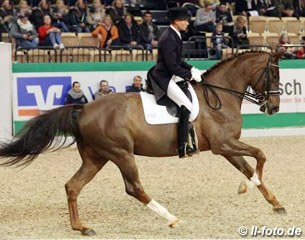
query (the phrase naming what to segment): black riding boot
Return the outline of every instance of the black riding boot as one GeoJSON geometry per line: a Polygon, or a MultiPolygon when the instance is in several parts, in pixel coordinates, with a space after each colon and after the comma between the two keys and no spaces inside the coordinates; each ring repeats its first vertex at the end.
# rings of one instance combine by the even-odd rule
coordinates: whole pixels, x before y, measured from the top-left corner
{"type": "Polygon", "coordinates": [[[181,106],[180,111],[180,116],[178,126],[178,148],[179,158],[182,158],[188,156],[192,156],[195,151],[196,153],[196,149],[191,148],[188,144],[189,126],[189,118],[190,112],[185,106],[181,106]]]}

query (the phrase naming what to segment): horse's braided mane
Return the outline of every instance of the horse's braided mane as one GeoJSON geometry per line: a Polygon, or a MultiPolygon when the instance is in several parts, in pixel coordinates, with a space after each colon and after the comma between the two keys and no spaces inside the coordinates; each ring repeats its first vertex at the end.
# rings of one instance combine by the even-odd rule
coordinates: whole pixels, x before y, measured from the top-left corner
{"type": "Polygon", "coordinates": [[[223,60],[217,63],[208,69],[203,74],[204,78],[205,77],[212,71],[216,68],[217,68],[225,63],[226,63],[242,55],[244,55],[250,53],[267,53],[266,51],[258,50],[254,50],[252,49],[251,51],[247,51],[240,53],[237,54],[223,60]]]}

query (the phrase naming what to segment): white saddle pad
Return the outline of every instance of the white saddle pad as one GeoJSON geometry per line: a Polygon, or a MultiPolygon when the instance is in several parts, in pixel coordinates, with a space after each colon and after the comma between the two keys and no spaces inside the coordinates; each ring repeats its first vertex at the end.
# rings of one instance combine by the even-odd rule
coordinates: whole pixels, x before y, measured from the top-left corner
{"type": "MultiPolygon", "coordinates": [[[[146,93],[147,92],[140,92],[146,122],[150,124],[158,124],[177,123],[179,119],[179,118],[173,116],[169,114],[165,106],[158,105],[156,102],[154,95],[146,93]]],[[[199,105],[197,96],[191,84],[188,81],[188,87],[191,94],[192,98],[193,107],[190,116],[190,122],[194,121],[197,117],[199,112],[199,105]]]]}

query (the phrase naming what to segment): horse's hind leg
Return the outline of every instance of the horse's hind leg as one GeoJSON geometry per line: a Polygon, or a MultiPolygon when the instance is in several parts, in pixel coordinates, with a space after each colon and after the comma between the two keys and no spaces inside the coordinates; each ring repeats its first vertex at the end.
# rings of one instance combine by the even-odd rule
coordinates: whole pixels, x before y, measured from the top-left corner
{"type": "Polygon", "coordinates": [[[119,168],[121,172],[124,181],[127,194],[132,196],[144,204],[160,216],[168,220],[168,225],[173,228],[178,222],[178,218],[173,215],[164,207],[154,200],[149,197],[144,191],[139,179],[138,170],[135,161],[134,156],[131,154],[126,156],[118,162],[115,162],[119,168]]]}
{"type": "MultiPolygon", "coordinates": [[[[254,171],[254,170],[246,161],[243,157],[239,156],[230,156],[222,155],[233,165],[241,172],[242,172],[250,181],[253,175],[254,171]]],[[[276,198],[267,188],[263,181],[261,181],[261,185],[257,186],[260,191],[268,202],[273,205],[273,210],[278,213],[286,213],[285,209],[276,198]]]]}
{"type": "Polygon", "coordinates": [[[78,146],[78,148],[83,161],[83,162],[80,168],[70,180],[65,185],[68,202],[68,206],[69,210],[71,225],[72,229],[80,231],[84,235],[90,236],[96,234],[95,231],[82,225],[79,217],[77,203],[77,198],[83,187],[93,179],[93,178],[107,162],[108,160],[103,159],[98,155],[90,148],[78,146]]]}

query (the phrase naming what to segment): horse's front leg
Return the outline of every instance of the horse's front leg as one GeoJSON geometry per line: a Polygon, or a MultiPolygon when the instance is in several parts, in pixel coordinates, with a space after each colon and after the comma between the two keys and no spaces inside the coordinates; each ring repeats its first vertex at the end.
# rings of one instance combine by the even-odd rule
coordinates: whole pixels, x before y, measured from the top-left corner
{"type": "Polygon", "coordinates": [[[266,157],[262,150],[259,149],[244,143],[232,138],[232,139],[229,140],[223,143],[219,143],[211,144],[212,148],[213,149],[211,149],[214,154],[219,154],[225,156],[249,156],[255,158],[257,162],[256,167],[255,173],[252,174],[252,181],[256,181],[257,186],[259,183],[259,181],[262,181],[263,171],[264,165],[266,161],[266,157]],[[259,180],[258,182],[257,180],[257,176],[259,180]]]}
{"type": "MultiPolygon", "coordinates": [[[[251,180],[254,172],[254,170],[247,162],[242,156],[230,156],[224,155],[225,158],[241,172],[250,180],[251,180]]],[[[286,213],[285,209],[270,190],[268,190],[264,182],[262,180],[258,186],[257,186],[260,191],[268,202],[273,205],[273,210],[278,213],[286,213]]]]}
{"type": "Polygon", "coordinates": [[[273,210],[278,213],[286,213],[284,208],[277,199],[274,194],[269,191],[266,186],[262,180],[263,169],[266,159],[265,154],[259,149],[246,144],[239,141],[235,139],[230,140],[223,143],[211,144],[211,146],[216,146],[212,150],[213,153],[222,155],[233,165],[247,177],[252,183],[256,185],[267,201],[273,206],[273,210]],[[249,156],[254,157],[257,161],[256,170],[253,169],[246,161],[242,156],[249,156]],[[256,174],[258,175],[258,180],[256,175],[256,174]]]}

